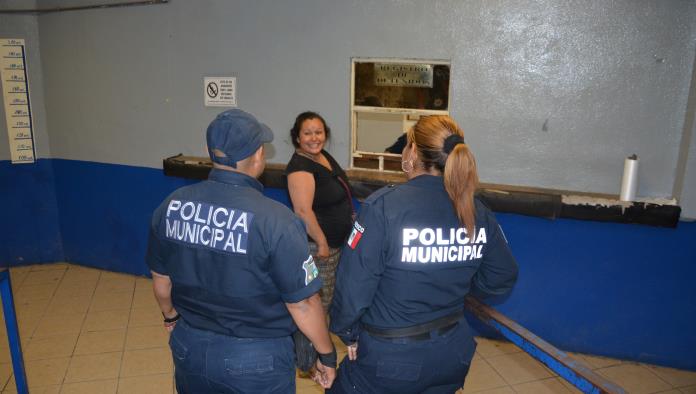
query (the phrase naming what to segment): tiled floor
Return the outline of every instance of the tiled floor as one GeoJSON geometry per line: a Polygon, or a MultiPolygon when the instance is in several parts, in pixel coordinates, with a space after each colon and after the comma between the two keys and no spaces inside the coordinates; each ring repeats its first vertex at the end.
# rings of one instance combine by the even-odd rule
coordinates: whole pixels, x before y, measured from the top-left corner
{"type": "MultiPolygon", "coordinates": [[[[172,361],[167,342],[168,336],[162,327],[161,316],[153,296],[150,279],[62,263],[11,268],[11,275],[29,385],[31,393],[116,393],[139,394],[174,393],[172,361]]],[[[510,343],[478,338],[478,348],[464,388],[457,393],[565,393],[577,391],[544,366],[510,343]]],[[[594,370],[632,393],[696,393],[696,373],[584,355],[577,355],[594,370]]],[[[0,329],[0,387],[3,394],[16,392],[3,320],[0,329]]],[[[321,389],[309,379],[297,379],[298,393],[322,393],[321,389]]],[[[345,356],[345,348],[338,342],[339,357],[345,356]]]]}

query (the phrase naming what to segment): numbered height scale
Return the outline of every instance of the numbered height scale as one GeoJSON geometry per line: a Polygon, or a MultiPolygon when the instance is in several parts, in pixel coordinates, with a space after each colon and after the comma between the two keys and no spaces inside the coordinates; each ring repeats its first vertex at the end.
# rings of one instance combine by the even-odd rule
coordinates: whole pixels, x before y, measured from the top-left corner
{"type": "Polygon", "coordinates": [[[33,135],[33,125],[30,107],[28,83],[25,58],[25,45],[23,39],[0,39],[0,76],[2,83],[2,90],[12,163],[34,163],[35,155],[33,135]]]}

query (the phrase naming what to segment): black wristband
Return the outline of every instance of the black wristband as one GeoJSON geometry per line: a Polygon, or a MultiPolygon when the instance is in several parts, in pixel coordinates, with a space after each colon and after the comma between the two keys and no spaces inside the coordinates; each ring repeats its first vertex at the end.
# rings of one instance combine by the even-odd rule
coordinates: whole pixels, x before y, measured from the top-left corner
{"type": "Polygon", "coordinates": [[[337,366],[337,353],[335,348],[332,343],[332,352],[323,354],[322,353],[318,353],[318,358],[323,365],[327,367],[334,368],[338,367],[337,366]]]}
{"type": "Polygon", "coordinates": [[[164,318],[164,323],[173,323],[180,319],[180,315],[177,311],[177,313],[174,317],[170,318],[167,318],[162,312],[162,314],[164,318]]]}

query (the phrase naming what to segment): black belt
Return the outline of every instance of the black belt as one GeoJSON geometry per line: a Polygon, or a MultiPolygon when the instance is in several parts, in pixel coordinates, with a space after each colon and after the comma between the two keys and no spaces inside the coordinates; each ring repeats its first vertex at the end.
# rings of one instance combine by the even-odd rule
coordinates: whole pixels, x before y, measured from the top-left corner
{"type": "Polygon", "coordinates": [[[463,317],[464,311],[456,311],[456,312],[429,322],[413,326],[401,328],[384,329],[378,328],[363,324],[363,327],[370,335],[383,338],[401,338],[415,340],[425,340],[430,339],[430,333],[435,330],[438,335],[444,334],[457,325],[459,320],[463,317]]]}

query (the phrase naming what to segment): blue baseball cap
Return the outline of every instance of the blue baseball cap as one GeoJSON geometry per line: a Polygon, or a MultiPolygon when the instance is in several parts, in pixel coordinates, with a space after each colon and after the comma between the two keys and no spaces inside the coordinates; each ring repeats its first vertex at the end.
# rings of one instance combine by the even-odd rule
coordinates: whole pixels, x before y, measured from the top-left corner
{"type": "Polygon", "coordinates": [[[236,163],[250,156],[257,151],[260,146],[273,140],[273,133],[269,127],[259,121],[252,115],[239,109],[232,109],[221,113],[211,122],[207,129],[206,140],[211,161],[236,168],[236,163]],[[215,154],[213,150],[218,150],[225,154],[224,158],[215,154]]]}

